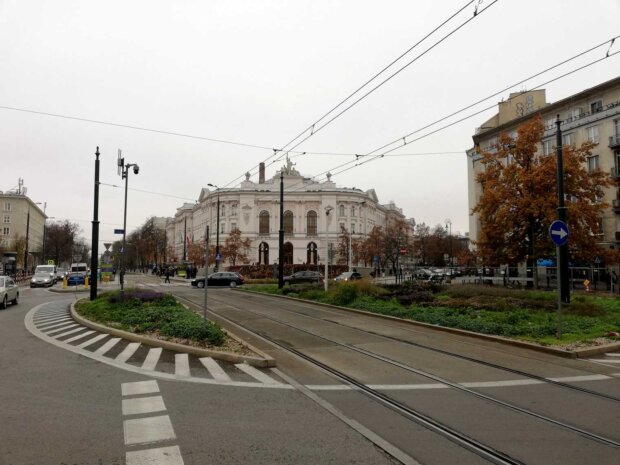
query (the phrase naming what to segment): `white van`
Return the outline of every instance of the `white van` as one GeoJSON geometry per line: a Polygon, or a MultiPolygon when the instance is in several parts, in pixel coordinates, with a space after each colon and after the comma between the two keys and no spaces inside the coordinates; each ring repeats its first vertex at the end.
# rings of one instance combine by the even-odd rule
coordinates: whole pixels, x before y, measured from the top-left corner
{"type": "Polygon", "coordinates": [[[86,263],[72,263],[70,267],[69,273],[74,273],[78,272],[86,276],[88,272],[88,267],[86,263]]]}
{"type": "Polygon", "coordinates": [[[49,273],[52,284],[56,283],[58,279],[57,272],[57,267],[54,265],[38,265],[35,270],[35,274],[38,273],[49,273]]]}

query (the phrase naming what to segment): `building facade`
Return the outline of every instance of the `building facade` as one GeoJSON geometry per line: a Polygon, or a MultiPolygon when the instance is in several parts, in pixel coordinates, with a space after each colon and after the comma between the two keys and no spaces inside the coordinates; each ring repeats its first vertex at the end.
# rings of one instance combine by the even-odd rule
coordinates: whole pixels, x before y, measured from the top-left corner
{"type": "MultiPolygon", "coordinates": [[[[545,125],[544,136],[538,152],[546,155],[555,153],[556,130],[556,119],[559,114],[564,145],[572,145],[577,146],[588,140],[598,143],[587,161],[587,170],[601,169],[609,173],[616,181],[616,185],[606,190],[603,200],[611,205],[601,218],[600,227],[595,240],[603,246],[609,248],[620,248],[620,77],[619,77],[583,91],[554,103],[547,103],[544,90],[528,91],[510,94],[509,99],[498,104],[498,113],[478,127],[473,137],[474,147],[467,151],[468,161],[468,190],[470,211],[477,204],[482,192],[481,186],[476,180],[476,176],[483,168],[478,150],[483,151],[492,151],[501,133],[506,133],[515,136],[518,127],[532,118],[539,116],[545,125]]],[[[471,214],[469,223],[471,241],[478,240],[480,229],[480,219],[478,214],[471,214]]]]}
{"type": "Polygon", "coordinates": [[[252,244],[248,254],[250,263],[271,265],[277,262],[279,255],[278,245],[280,222],[280,181],[281,175],[284,187],[284,261],[288,264],[323,264],[329,242],[334,251],[344,228],[354,239],[364,238],[375,226],[385,226],[391,218],[407,221],[413,235],[414,219],[407,220],[401,210],[393,202],[382,205],[373,189],[365,191],[354,188],[338,188],[328,173],[326,181],[318,183],[300,174],[287,158],[287,164],[270,179],[266,180],[262,163],[258,182],[250,181],[249,173],[238,188],[210,190],[203,187],[196,205],[187,203],[178,208],[175,215],[166,227],[168,244],[173,246],[177,259],[181,260],[187,245],[195,241],[204,241],[207,225],[210,232],[210,244],[215,245],[218,231],[220,247],[232,231],[239,228],[243,238],[249,238],[252,244]],[[219,203],[219,225],[217,219],[219,203]]]}
{"type": "Polygon", "coordinates": [[[2,211],[2,222],[0,232],[0,246],[4,252],[19,252],[17,259],[18,266],[23,268],[26,250],[28,255],[27,261],[29,269],[41,263],[42,258],[45,223],[47,217],[42,209],[21,191],[14,192],[0,193],[0,207],[2,211]]]}

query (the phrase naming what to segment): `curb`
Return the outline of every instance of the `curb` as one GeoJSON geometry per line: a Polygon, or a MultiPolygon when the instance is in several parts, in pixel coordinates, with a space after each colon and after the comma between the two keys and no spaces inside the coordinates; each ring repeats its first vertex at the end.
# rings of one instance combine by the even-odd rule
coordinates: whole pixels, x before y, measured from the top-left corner
{"type": "Polygon", "coordinates": [[[138,342],[148,346],[165,348],[172,351],[186,353],[202,357],[208,357],[233,363],[244,363],[259,368],[267,368],[276,366],[275,359],[254,348],[226,330],[227,334],[238,342],[259,354],[260,357],[247,356],[207,349],[200,348],[152,338],[105,326],[91,321],[77,314],[74,306],[77,301],[73,301],[70,307],[71,315],[75,321],[89,328],[134,342],[138,342]]]}
{"type": "Polygon", "coordinates": [[[387,319],[425,328],[489,341],[532,350],[566,358],[580,358],[603,354],[611,351],[620,350],[620,343],[615,343],[575,350],[573,351],[544,346],[533,343],[511,339],[500,336],[487,335],[470,331],[460,329],[441,326],[399,318],[393,316],[380,314],[352,308],[339,306],[292,297],[273,294],[268,294],[247,289],[240,289],[238,286],[235,290],[266,296],[270,296],[304,303],[308,303],[324,307],[348,311],[381,319],[387,319]]]}

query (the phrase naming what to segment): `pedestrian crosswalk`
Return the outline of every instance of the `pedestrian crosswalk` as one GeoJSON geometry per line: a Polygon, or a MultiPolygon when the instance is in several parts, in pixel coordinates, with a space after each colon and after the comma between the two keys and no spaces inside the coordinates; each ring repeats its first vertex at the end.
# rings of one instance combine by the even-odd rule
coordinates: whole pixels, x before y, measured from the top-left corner
{"type": "Polygon", "coordinates": [[[34,334],[56,345],[109,364],[151,376],[159,376],[163,378],[214,384],[225,384],[239,386],[282,388],[291,389],[290,385],[279,378],[273,372],[256,368],[247,364],[226,362],[209,357],[200,357],[185,353],[178,353],[159,347],[151,347],[138,342],[133,342],[91,329],[75,322],[71,317],[68,302],[53,302],[34,309],[28,314],[26,325],[34,334]]]}

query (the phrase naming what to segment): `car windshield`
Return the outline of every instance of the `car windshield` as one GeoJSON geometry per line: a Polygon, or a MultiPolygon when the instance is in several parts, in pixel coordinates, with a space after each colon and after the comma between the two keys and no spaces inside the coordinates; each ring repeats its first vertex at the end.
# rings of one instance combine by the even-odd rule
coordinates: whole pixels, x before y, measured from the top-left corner
{"type": "Polygon", "coordinates": [[[42,271],[38,271],[35,273],[35,277],[49,277],[49,272],[42,271]]]}

